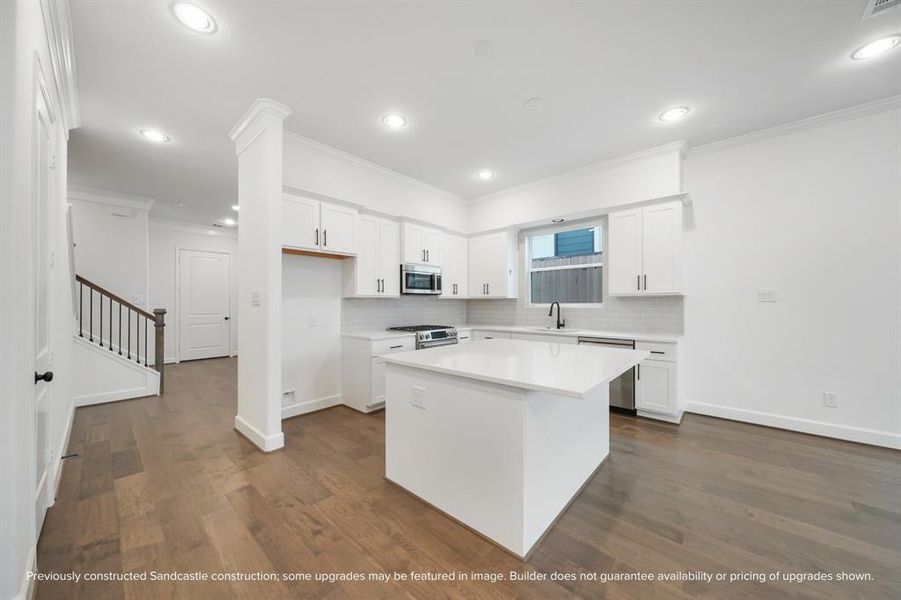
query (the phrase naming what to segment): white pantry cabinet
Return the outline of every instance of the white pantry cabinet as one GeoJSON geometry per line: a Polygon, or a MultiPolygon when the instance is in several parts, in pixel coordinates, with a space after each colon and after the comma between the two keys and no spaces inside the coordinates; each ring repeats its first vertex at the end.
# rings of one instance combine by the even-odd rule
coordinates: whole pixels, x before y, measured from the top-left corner
{"type": "Polygon", "coordinates": [[[402,227],[403,237],[403,251],[404,263],[425,264],[441,266],[441,234],[440,230],[417,224],[405,222],[402,227]]]}
{"type": "Polygon", "coordinates": [[[358,225],[357,256],[352,260],[344,261],[344,297],[398,297],[400,284],[400,224],[390,220],[365,214],[360,215],[358,225]]]}
{"type": "Polygon", "coordinates": [[[356,224],[358,212],[355,208],[293,195],[284,195],[283,199],[282,222],[282,246],[286,248],[347,255],[356,253],[356,224]]]}
{"type": "Polygon", "coordinates": [[[459,236],[447,234],[443,234],[441,239],[442,275],[442,290],[441,299],[466,299],[468,292],[468,242],[466,238],[459,236]]]}
{"type": "Polygon", "coordinates": [[[681,295],[682,201],[674,201],[610,213],[608,220],[608,283],[610,296],[660,295],[681,295]]]}
{"type": "Polygon", "coordinates": [[[518,294],[517,286],[516,237],[512,232],[503,231],[470,238],[468,246],[469,254],[469,287],[468,292],[470,298],[516,298],[518,294]]]}

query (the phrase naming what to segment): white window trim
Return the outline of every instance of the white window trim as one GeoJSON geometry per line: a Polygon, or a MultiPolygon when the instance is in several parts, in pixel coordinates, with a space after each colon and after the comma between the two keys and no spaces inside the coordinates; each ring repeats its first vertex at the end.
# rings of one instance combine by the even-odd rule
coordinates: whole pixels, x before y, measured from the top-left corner
{"type": "MultiPolygon", "coordinates": [[[[523,278],[525,287],[525,308],[549,307],[550,303],[532,303],[532,298],[530,273],[555,270],[567,270],[600,266],[604,269],[606,253],[602,247],[602,259],[600,263],[590,263],[531,269],[531,238],[535,235],[546,235],[569,231],[576,229],[583,229],[598,227],[604,230],[604,239],[606,243],[606,226],[604,220],[592,220],[583,222],[577,222],[527,230],[523,230],[525,250],[523,263],[525,274],[523,278]]],[[[603,301],[599,303],[559,303],[562,308],[602,308],[604,305],[603,301]]],[[[607,290],[602,289],[602,299],[607,290]]]]}

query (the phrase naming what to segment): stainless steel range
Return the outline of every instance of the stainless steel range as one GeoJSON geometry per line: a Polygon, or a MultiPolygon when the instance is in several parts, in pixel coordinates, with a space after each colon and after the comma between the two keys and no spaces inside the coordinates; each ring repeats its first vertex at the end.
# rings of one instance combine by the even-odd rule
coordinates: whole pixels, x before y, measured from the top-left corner
{"type": "Polygon", "coordinates": [[[387,328],[391,331],[402,331],[416,333],[416,349],[423,349],[454,344],[458,344],[457,333],[455,328],[451,326],[441,325],[418,325],[414,326],[401,326],[387,328]]]}

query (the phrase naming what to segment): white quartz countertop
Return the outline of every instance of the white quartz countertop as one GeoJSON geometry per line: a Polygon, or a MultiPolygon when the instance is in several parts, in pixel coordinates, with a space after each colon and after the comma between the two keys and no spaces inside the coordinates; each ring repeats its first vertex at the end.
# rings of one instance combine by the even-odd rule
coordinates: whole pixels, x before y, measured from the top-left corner
{"type": "Polygon", "coordinates": [[[464,329],[470,330],[551,335],[571,337],[598,337],[631,340],[646,342],[656,342],[677,343],[683,336],[676,334],[638,333],[632,332],[591,330],[565,327],[561,329],[524,326],[504,326],[477,324],[456,325],[458,330],[464,329]]]}
{"type": "Polygon", "coordinates": [[[342,333],[342,337],[356,339],[360,339],[372,341],[377,341],[394,339],[409,338],[415,335],[411,332],[379,330],[374,331],[352,332],[346,332],[342,333]]]}
{"type": "Polygon", "coordinates": [[[416,351],[389,354],[381,357],[388,363],[498,384],[578,398],[582,398],[634,366],[651,354],[646,351],[533,341],[493,339],[416,351]]]}

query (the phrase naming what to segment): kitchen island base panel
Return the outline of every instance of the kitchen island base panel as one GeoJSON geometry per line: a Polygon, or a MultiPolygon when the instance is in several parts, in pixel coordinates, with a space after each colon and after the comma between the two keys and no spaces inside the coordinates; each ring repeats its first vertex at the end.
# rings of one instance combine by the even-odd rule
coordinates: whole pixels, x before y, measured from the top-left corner
{"type": "Polygon", "coordinates": [[[609,422],[607,385],[583,398],[573,398],[485,382],[389,363],[386,378],[386,478],[523,559],[597,470],[609,453],[609,422]]]}

